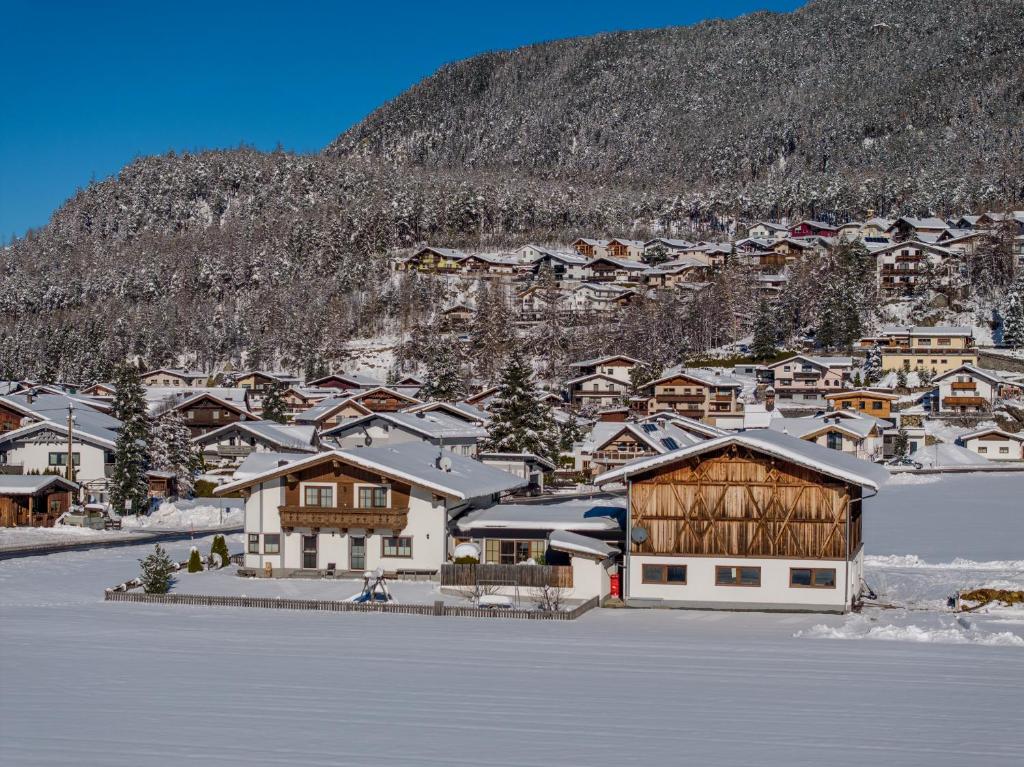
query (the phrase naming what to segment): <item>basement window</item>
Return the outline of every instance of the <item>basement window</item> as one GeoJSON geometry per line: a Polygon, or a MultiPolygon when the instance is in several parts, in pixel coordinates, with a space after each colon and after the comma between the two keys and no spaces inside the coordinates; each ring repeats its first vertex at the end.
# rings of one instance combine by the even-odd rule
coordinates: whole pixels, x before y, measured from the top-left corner
{"type": "Polygon", "coordinates": [[[738,586],[759,587],[761,584],[761,567],[746,567],[716,566],[716,585],[723,586],[738,586]]]}

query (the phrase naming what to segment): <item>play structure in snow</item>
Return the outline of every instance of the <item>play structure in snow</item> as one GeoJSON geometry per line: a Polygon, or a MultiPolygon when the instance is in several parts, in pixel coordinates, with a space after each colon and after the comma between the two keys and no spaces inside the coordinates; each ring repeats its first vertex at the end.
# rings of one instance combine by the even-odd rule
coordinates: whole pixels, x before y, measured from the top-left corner
{"type": "Polygon", "coordinates": [[[364,582],[362,592],[349,598],[349,602],[362,603],[394,603],[394,599],[390,594],[382,568],[377,568],[376,570],[364,572],[364,582]]]}

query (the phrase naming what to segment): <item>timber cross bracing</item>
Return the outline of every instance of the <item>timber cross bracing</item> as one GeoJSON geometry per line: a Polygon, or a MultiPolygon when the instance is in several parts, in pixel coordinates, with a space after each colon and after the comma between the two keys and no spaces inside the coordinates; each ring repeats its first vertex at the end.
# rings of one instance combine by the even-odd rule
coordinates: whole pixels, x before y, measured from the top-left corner
{"type": "Polygon", "coordinates": [[[632,543],[633,554],[843,559],[860,546],[860,510],[855,504],[850,520],[850,549],[846,544],[847,516],[853,499],[859,498],[859,488],[835,480],[809,469],[733,445],[717,454],[691,458],[679,464],[662,466],[632,483],[632,526],[647,528],[649,537],[641,544],[632,543]]]}

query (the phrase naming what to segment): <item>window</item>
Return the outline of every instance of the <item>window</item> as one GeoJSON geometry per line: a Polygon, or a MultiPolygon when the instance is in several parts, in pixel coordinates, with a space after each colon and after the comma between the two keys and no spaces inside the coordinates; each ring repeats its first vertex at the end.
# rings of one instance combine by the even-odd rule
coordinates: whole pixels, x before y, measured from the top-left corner
{"type": "Polygon", "coordinates": [[[358,508],[388,508],[388,488],[381,486],[360,486],[358,489],[358,508]]]}
{"type": "Polygon", "coordinates": [[[642,568],[642,579],[643,583],[681,585],[685,585],[687,581],[687,567],[684,565],[663,565],[657,564],[653,565],[645,564],[642,568]]]}
{"type": "MultiPolygon", "coordinates": [[[[48,461],[50,466],[58,466],[62,467],[67,466],[67,452],[50,452],[48,461]]],[[[74,452],[72,455],[73,466],[81,466],[80,453],[74,452]]]]}
{"type": "Polygon", "coordinates": [[[194,420],[195,416],[195,412],[192,410],[188,410],[187,413],[187,420],[194,420]]]}
{"type": "Polygon", "coordinates": [[[843,438],[841,434],[836,432],[827,432],[827,446],[829,449],[842,451],[843,447],[843,438]]]}
{"type": "Polygon", "coordinates": [[[412,537],[393,537],[384,537],[382,540],[382,557],[393,557],[408,558],[412,557],[412,537]]]}
{"type": "Polygon", "coordinates": [[[304,486],[304,506],[323,507],[334,507],[333,497],[334,491],[334,486],[304,486]]]}
{"type": "Polygon", "coordinates": [[[988,450],[987,446],[979,446],[976,451],[980,454],[985,454],[989,451],[988,450]]]}
{"type": "Polygon", "coordinates": [[[836,588],[836,570],[832,568],[790,568],[790,587],[797,588],[836,588]]]}
{"type": "Polygon", "coordinates": [[[1002,454],[1008,454],[1009,452],[1009,448],[1005,446],[1001,446],[1000,448],[999,446],[999,453],[1002,454]]]}
{"type": "Polygon", "coordinates": [[[883,409],[883,403],[878,401],[874,401],[872,404],[872,409],[876,410],[880,410],[883,409]]]}
{"type": "Polygon", "coordinates": [[[259,540],[260,536],[257,534],[248,534],[248,546],[247,551],[251,554],[259,554],[259,540]]]}
{"type": "Polygon", "coordinates": [[[544,556],[546,549],[546,540],[516,540],[486,539],[485,544],[485,560],[487,564],[519,564],[528,560],[540,561],[544,556]]]}
{"type": "Polygon", "coordinates": [[[748,586],[757,587],[761,585],[761,567],[746,567],[716,566],[716,585],[725,586],[748,586]]]}
{"type": "Polygon", "coordinates": [[[280,554],[280,534],[266,534],[264,537],[264,554],[280,554]]]}
{"type": "Polygon", "coordinates": [[[213,409],[212,411],[211,409],[211,414],[212,420],[216,421],[219,420],[219,416],[220,414],[219,410],[215,409],[213,409]]]}

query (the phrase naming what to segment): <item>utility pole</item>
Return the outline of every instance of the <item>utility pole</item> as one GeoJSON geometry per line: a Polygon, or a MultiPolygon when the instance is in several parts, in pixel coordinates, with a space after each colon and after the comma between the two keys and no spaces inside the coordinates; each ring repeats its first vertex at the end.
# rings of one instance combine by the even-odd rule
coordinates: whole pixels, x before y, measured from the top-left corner
{"type": "Polygon", "coordinates": [[[73,413],[73,403],[69,402],[68,406],[67,427],[67,449],[66,478],[73,483],[74,479],[73,452],[73,426],[74,422],[73,413]]]}

